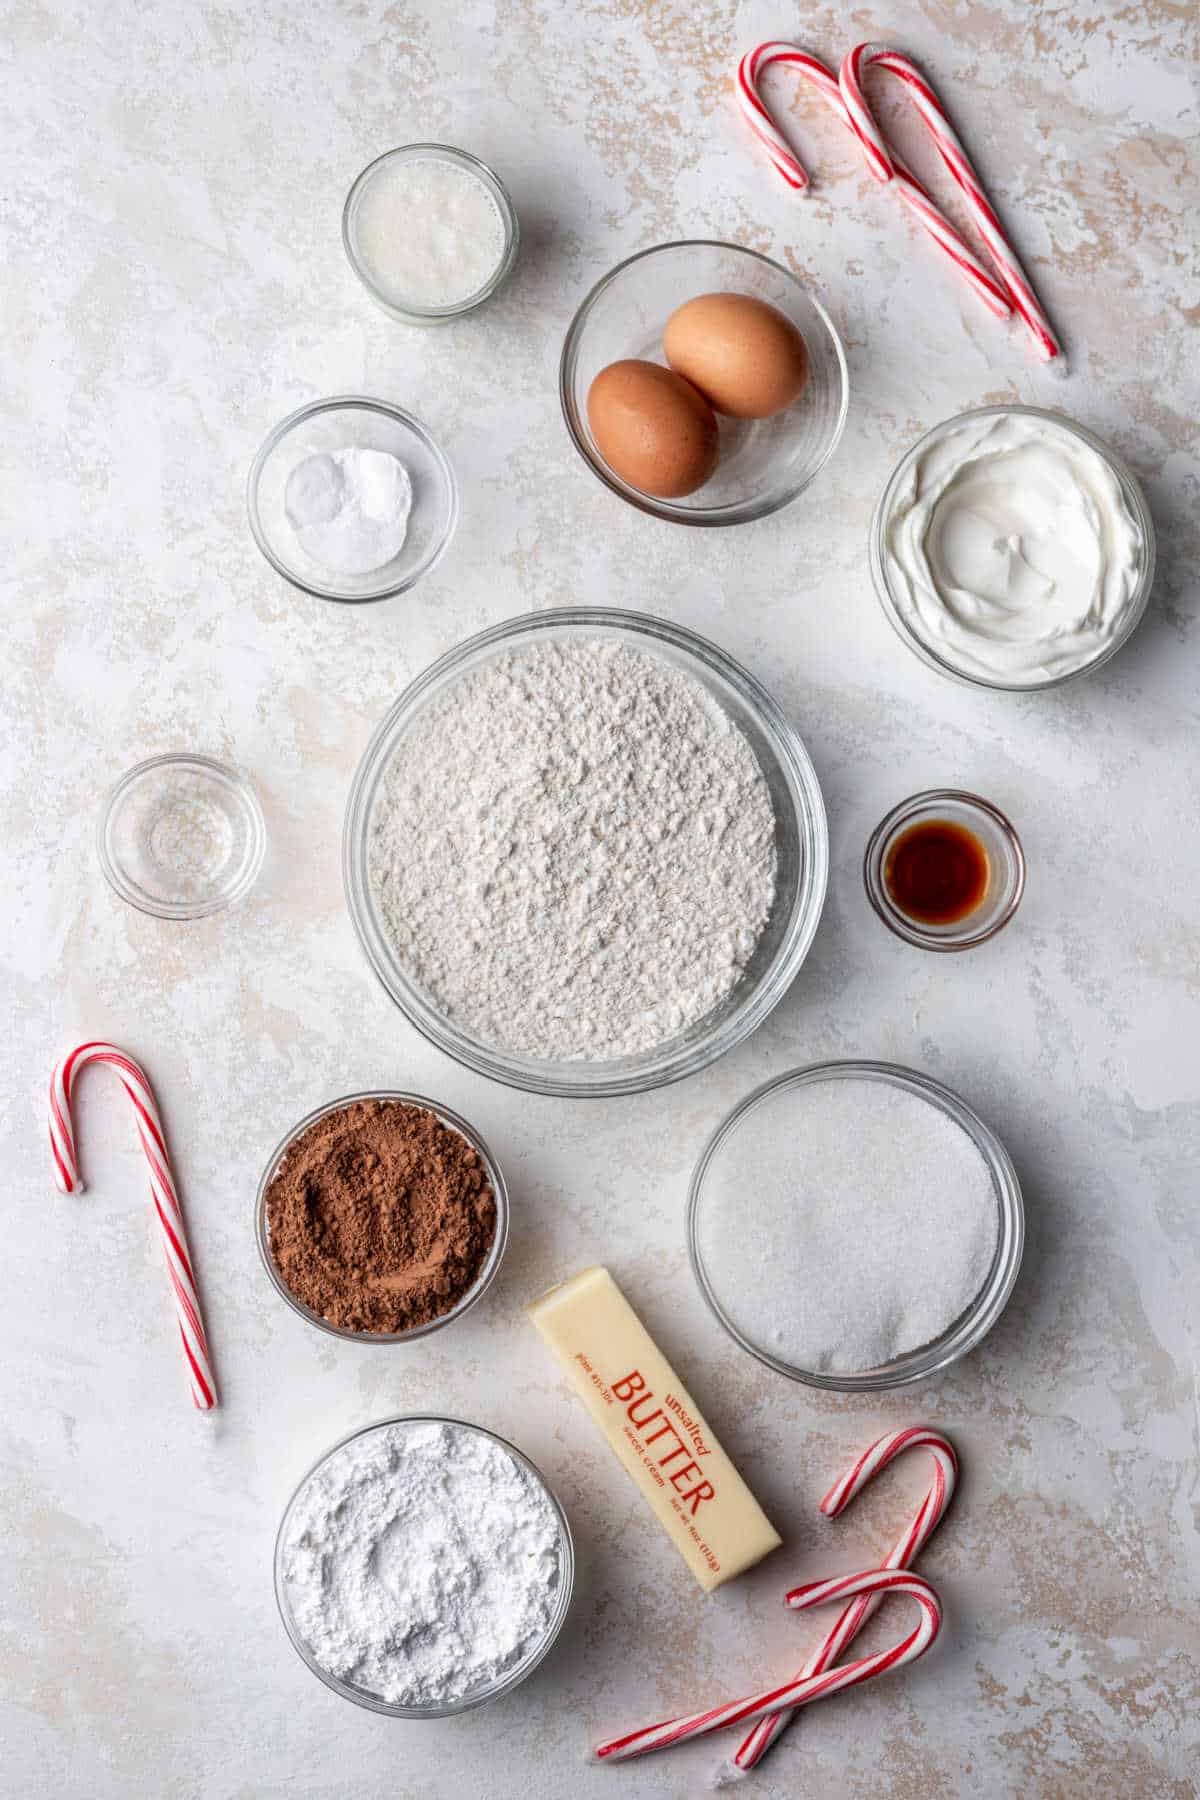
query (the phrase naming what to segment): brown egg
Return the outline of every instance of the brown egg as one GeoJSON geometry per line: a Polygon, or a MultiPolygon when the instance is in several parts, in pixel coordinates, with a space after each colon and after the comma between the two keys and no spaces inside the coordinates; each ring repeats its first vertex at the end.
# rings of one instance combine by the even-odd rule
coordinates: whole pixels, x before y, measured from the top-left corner
{"type": "Polygon", "coordinates": [[[649,362],[629,359],[616,362],[603,369],[591,383],[587,400],[588,421],[599,453],[617,476],[643,492],[660,498],[680,498],[693,492],[709,478],[717,462],[718,430],[711,406],[689,381],[667,368],[649,362]]]}
{"type": "Polygon", "coordinates": [[[792,405],[802,391],[808,378],[808,357],[804,338],[791,320],[773,306],[745,294],[703,294],[679,307],[667,321],[663,342],[668,363],[704,394],[718,413],[754,420],[769,417],[792,405]]]}

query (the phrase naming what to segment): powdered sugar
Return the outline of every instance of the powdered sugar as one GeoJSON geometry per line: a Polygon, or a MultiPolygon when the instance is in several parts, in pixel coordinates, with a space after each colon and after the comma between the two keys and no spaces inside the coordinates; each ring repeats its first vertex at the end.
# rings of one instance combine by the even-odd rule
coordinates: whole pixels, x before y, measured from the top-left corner
{"type": "Polygon", "coordinates": [[[871,1370],[942,1335],[978,1295],[991,1268],[1000,1231],[997,1200],[989,1167],[966,1130],[929,1100],[889,1082],[845,1076],[777,1087],[747,1112],[718,1149],[707,1173],[696,1221],[697,1247],[719,1306],[750,1343],[794,1367],[813,1372],[850,1373],[871,1370]]]}
{"type": "Polygon", "coordinates": [[[601,1060],[644,1051],[675,1035],[716,1007],[738,983],[770,914],[776,879],[774,812],[765,780],[746,737],[703,685],[662,660],[603,637],[571,637],[508,652],[466,674],[424,711],[392,756],[371,821],[369,875],[382,926],[411,977],[458,1027],[485,1043],[540,1059],[601,1060]]]}
{"type": "Polygon", "coordinates": [[[287,1516],[281,1561],[284,1592],[297,1631],[323,1669],[357,1688],[394,1704],[419,1708],[444,1705],[493,1686],[537,1650],[553,1622],[563,1577],[563,1548],[558,1514],[539,1479],[487,1433],[453,1422],[413,1420],[362,1432],[327,1458],[303,1484],[287,1516]]]}

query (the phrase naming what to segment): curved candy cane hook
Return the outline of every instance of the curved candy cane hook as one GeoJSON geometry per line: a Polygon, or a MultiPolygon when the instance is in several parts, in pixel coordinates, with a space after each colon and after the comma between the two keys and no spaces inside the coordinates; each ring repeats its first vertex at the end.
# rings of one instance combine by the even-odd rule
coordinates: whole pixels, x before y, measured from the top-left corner
{"type": "Polygon", "coordinates": [[[80,1071],[90,1063],[104,1063],[117,1073],[133,1105],[141,1144],[148,1164],[152,1197],[160,1228],[175,1302],[177,1321],[189,1374],[194,1404],[198,1410],[207,1411],[216,1405],[216,1389],[179,1199],[167,1154],[160,1117],[148,1079],[139,1065],[113,1044],[92,1041],[76,1046],[56,1067],[51,1078],[49,1101],[49,1131],[56,1185],[63,1194],[81,1193],[85,1187],[79,1172],[70,1107],[73,1085],[80,1071]]]}
{"type": "MultiPolygon", "coordinates": [[[[906,1452],[920,1448],[930,1451],[934,1465],[933,1481],[909,1527],[893,1547],[883,1566],[889,1570],[909,1568],[941,1520],[953,1496],[958,1474],[958,1459],[950,1441],[927,1427],[910,1427],[878,1438],[821,1501],[821,1512],[831,1519],[838,1518],[879,1473],[906,1452]]],[[[835,1663],[880,1603],[878,1593],[866,1593],[849,1601],[824,1641],[800,1670],[798,1680],[819,1675],[835,1663]]],[[[753,1768],[782,1733],[794,1715],[791,1709],[763,1718],[746,1737],[734,1757],[734,1768],[744,1772],[753,1768]]],[[[807,1603],[797,1598],[810,1591],[802,1587],[786,1595],[788,1606],[802,1606],[807,1603]]]]}
{"type": "Polygon", "coordinates": [[[850,51],[841,66],[839,85],[848,121],[861,145],[873,176],[885,183],[902,176],[899,160],[889,148],[862,90],[865,73],[872,67],[880,67],[900,79],[932,137],[939,155],[959,188],[1013,307],[1027,324],[1042,360],[1051,361],[1061,355],[1059,343],[976,173],[935,92],[908,56],[883,46],[863,42],[850,51]]]}
{"type": "Polygon", "coordinates": [[[939,1597],[926,1581],[906,1571],[883,1569],[813,1583],[793,1591],[788,1602],[798,1609],[807,1609],[837,1599],[855,1601],[897,1592],[914,1600],[920,1609],[919,1620],[907,1636],[889,1648],[851,1663],[689,1716],[667,1720],[600,1744],[594,1753],[599,1760],[622,1761],[752,1719],[764,1718],[806,1704],[905,1665],[923,1655],[937,1637],[943,1619],[939,1597]]]}
{"type": "MultiPolygon", "coordinates": [[[[744,55],[737,70],[738,104],[752,131],[764,145],[775,168],[794,190],[804,194],[809,186],[809,175],[759,93],[758,82],[769,69],[779,64],[797,69],[814,87],[820,97],[845,128],[857,134],[837,77],[820,59],[797,44],[770,40],[744,55]]],[[[1007,291],[980,262],[911,171],[894,152],[889,152],[889,179],[894,175],[897,193],[991,311],[1000,317],[1010,317],[1012,309],[1007,291]]]]}

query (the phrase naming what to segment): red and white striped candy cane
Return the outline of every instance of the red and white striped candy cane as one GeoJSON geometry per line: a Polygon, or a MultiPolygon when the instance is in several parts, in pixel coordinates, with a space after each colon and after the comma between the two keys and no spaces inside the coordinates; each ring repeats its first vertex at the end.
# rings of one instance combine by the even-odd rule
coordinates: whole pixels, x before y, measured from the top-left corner
{"type": "MultiPolygon", "coordinates": [[[[920,1448],[930,1451],[934,1465],[933,1481],[912,1522],[888,1554],[884,1569],[908,1569],[941,1521],[953,1495],[958,1475],[958,1460],[952,1445],[943,1435],[925,1427],[910,1427],[880,1437],[832,1488],[820,1504],[823,1515],[836,1519],[879,1473],[906,1452],[920,1448]]],[[[835,1664],[879,1604],[878,1595],[866,1594],[850,1601],[825,1639],[799,1672],[800,1679],[816,1675],[835,1664]]],[[[761,1720],[746,1737],[733,1760],[737,1770],[750,1771],[788,1726],[794,1713],[785,1710],[761,1720]]],[[[793,1594],[789,1593],[786,1604],[795,1605],[793,1594]]]]}
{"type": "Polygon", "coordinates": [[[160,1118],[148,1079],[138,1064],[113,1044],[93,1041],[76,1046],[55,1068],[50,1082],[49,1133],[57,1188],[64,1194],[83,1193],[85,1185],[79,1173],[70,1108],[72,1087],[81,1069],[92,1063],[106,1064],[116,1070],[134,1107],[140,1140],[149,1168],[151,1192],[161,1231],[195,1407],[206,1412],[216,1405],[217,1395],[178,1195],[167,1154],[160,1118]]]}
{"type": "Polygon", "coordinates": [[[861,143],[872,173],[883,183],[900,174],[898,160],[888,146],[866,100],[862,82],[869,67],[879,67],[900,78],[930,132],[939,155],[958,186],[1012,304],[1030,330],[1042,360],[1052,361],[1061,354],[1059,343],[988,198],[982,184],[933,89],[906,54],[866,42],[855,47],[844,60],[838,80],[849,123],[861,143]]]}
{"type": "MultiPolygon", "coordinates": [[[[771,40],[743,56],[736,75],[739,106],[752,131],[765,146],[775,168],[796,191],[805,193],[810,182],[806,171],[763,100],[757,83],[769,68],[778,64],[794,68],[809,80],[825,104],[847,130],[855,131],[836,75],[813,54],[794,44],[771,40]]],[[[995,316],[1009,318],[1012,308],[1006,291],[980,262],[925,189],[895,152],[891,152],[897,193],[995,316]]]]}
{"type": "Polygon", "coordinates": [[[602,1743],[594,1753],[599,1760],[619,1762],[735,1725],[805,1705],[916,1660],[933,1644],[940,1630],[942,1615],[938,1595],[922,1578],[902,1570],[873,1570],[814,1583],[793,1591],[788,1603],[801,1610],[834,1601],[895,1592],[915,1600],[921,1612],[915,1628],[896,1645],[857,1661],[686,1717],[671,1719],[602,1743]]]}

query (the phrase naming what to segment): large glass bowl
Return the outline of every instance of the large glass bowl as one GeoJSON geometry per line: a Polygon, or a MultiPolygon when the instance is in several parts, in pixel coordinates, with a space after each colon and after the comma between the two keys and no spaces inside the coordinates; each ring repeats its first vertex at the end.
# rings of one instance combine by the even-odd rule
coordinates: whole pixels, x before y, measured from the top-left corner
{"type": "Polygon", "coordinates": [[[853,1060],[810,1065],[781,1076],[754,1091],[724,1119],[703,1150],[691,1182],[686,1224],[689,1259],[700,1290],[717,1321],[741,1347],[774,1371],[812,1387],[840,1392],[881,1392],[906,1386],[941,1372],[976,1348],[1004,1311],[1019,1273],[1024,1243],[1024,1209],[1017,1174],[1002,1143],[980,1117],[951,1089],[916,1071],[881,1062],[853,1060]],[[738,1157],[734,1142],[741,1131],[755,1129],[755,1120],[797,1085],[843,1080],[889,1083],[930,1103],[967,1133],[989,1170],[997,1207],[997,1239],[992,1264],[980,1290],[957,1320],[938,1338],[871,1370],[830,1372],[803,1369],[774,1353],[769,1342],[773,1321],[765,1316],[757,1322],[755,1338],[735,1323],[720,1299],[722,1269],[706,1264],[701,1243],[705,1210],[714,1204],[711,1178],[716,1160],[723,1155],[738,1157]]]}
{"type": "Polygon", "coordinates": [[[277,1531],[274,1554],[274,1585],[279,1614],[290,1641],[305,1664],[332,1691],[362,1707],[392,1717],[417,1720],[458,1716],[499,1698],[523,1682],[545,1658],[559,1634],[569,1611],[574,1586],[575,1556],[569,1521],[556,1495],[532,1461],[502,1436],[465,1420],[429,1413],[392,1416],[375,1422],[341,1438],[309,1468],[291,1495],[277,1531]],[[298,1496],[319,1468],[352,1440],[394,1426],[419,1422],[447,1424],[495,1441],[540,1484],[556,1516],[559,1529],[559,1584],[555,1610],[545,1633],[528,1655],[489,1687],[479,1689],[439,1706],[413,1707],[390,1702],[333,1674],[319,1662],[295,1625],[283,1572],[283,1555],[287,1523],[298,1496]]]}
{"type": "Polygon", "coordinates": [[[845,358],[838,333],[824,308],[797,277],[767,257],[738,245],[718,241],[690,240],[657,246],[628,258],[597,283],[581,304],[567,332],[560,361],[560,397],[569,433],[586,463],[601,481],[633,506],[668,521],[697,526],[729,526],[762,518],[788,504],[809,486],[836,449],[848,412],[848,382],[845,358]],[[803,393],[791,407],[767,420],[742,420],[719,416],[720,458],[714,475],[695,493],[675,501],[651,496],[625,482],[600,455],[587,420],[587,394],[595,375],[614,361],[632,358],[664,363],[662,330],[675,309],[697,296],[716,292],[744,294],[767,302],[790,318],[804,337],[809,357],[809,378],[803,393]]]}
{"type": "Polygon", "coordinates": [[[816,775],[803,743],[769,694],[717,646],[683,628],[645,614],[620,610],[579,608],[527,614],[484,631],[442,657],[413,682],[378,727],[353,781],[343,836],[343,870],[349,910],[369,963],[393,1000],[422,1034],[465,1066],[511,1086],[548,1095],[606,1097],[645,1091],[693,1074],[730,1050],[761,1024],[789,987],[812,943],[823,903],[828,873],[828,841],[825,813],[816,775]],[[746,971],[723,1002],[683,1032],[644,1053],[603,1061],[550,1061],[515,1055],[477,1039],[447,1018],[400,964],[382,927],[367,871],[372,817],[391,755],[407,733],[421,731],[424,710],[473,668],[522,646],[566,637],[615,639],[644,654],[653,655],[705,686],[743,732],[762,769],[774,808],[778,871],[773,909],[746,971]]]}

